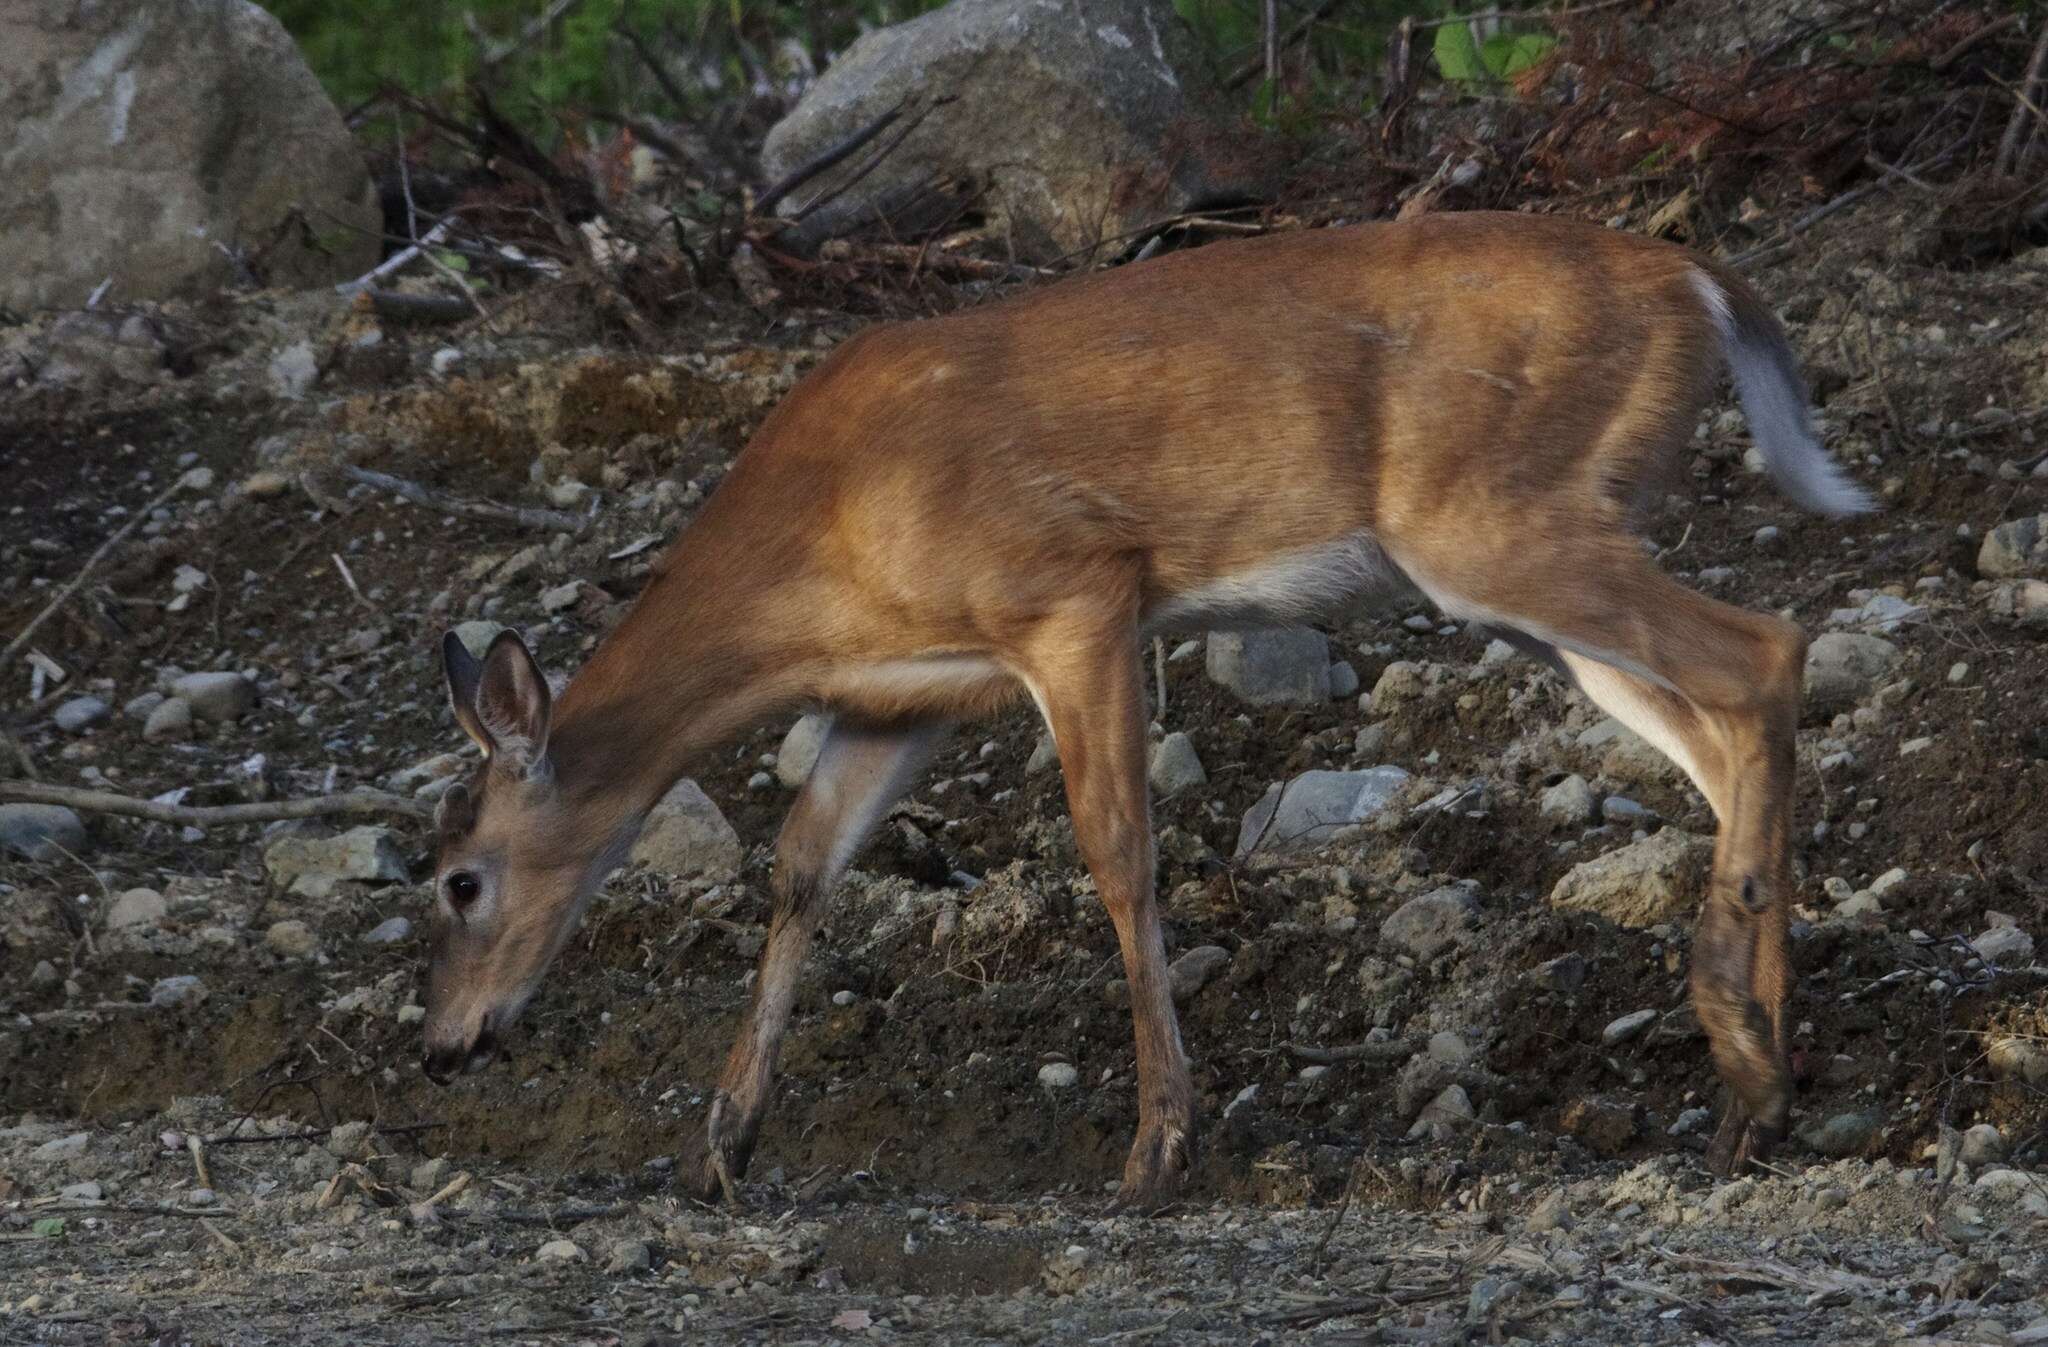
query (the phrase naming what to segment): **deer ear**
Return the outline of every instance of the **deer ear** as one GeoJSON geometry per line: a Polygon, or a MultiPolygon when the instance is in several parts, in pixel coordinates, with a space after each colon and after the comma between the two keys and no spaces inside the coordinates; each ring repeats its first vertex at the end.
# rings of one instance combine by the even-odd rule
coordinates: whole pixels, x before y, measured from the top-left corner
{"type": "Polygon", "coordinates": [[[477,745],[488,759],[492,756],[496,746],[478,714],[477,699],[484,667],[452,629],[443,636],[442,658],[452,711],[459,726],[477,745]]]}
{"type": "Polygon", "coordinates": [[[486,653],[475,698],[475,712],[498,757],[523,775],[532,776],[543,770],[550,726],[552,698],[548,683],[530,652],[515,633],[507,629],[496,636],[486,653]]]}

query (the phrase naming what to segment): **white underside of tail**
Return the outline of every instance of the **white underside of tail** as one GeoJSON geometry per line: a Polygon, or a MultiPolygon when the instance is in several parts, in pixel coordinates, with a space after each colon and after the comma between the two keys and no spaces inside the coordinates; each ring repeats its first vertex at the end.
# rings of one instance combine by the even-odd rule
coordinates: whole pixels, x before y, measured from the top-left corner
{"type": "Polygon", "coordinates": [[[1693,269],[1689,276],[1720,333],[1724,352],[1744,415],[1774,483],[1789,498],[1806,509],[1832,516],[1863,513],[1875,508],[1871,497],[1844,474],[1815,435],[1802,388],[1795,374],[1771,347],[1743,333],[1722,287],[1705,272],[1693,269]]]}

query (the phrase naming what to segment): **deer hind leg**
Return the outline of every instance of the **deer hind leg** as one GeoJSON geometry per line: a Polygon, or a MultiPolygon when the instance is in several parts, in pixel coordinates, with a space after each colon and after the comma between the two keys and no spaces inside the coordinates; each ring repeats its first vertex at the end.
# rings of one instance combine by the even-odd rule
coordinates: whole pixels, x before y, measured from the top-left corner
{"type": "Polygon", "coordinates": [[[1693,1001],[1732,1102],[1708,1156],[1713,1167],[1726,1174],[1764,1157],[1784,1132],[1792,1093],[1783,1022],[1790,981],[1787,929],[1796,736],[1806,640],[1792,624],[1716,603],[1675,584],[1643,560],[1633,541],[1620,534],[1577,547],[1569,565],[1543,563],[1544,553],[1511,584],[1469,569],[1458,586],[1433,583],[1433,595],[1450,610],[1497,618],[1554,645],[1587,694],[1669,756],[1695,780],[1719,821],[1712,879],[1697,930],[1691,977],[1693,1001]]]}
{"type": "Polygon", "coordinates": [[[1148,712],[1141,679],[1134,583],[1128,603],[1104,602],[1044,624],[1021,664],[1042,700],[1060,757],[1077,845],[1115,928],[1123,956],[1134,1019],[1139,1099],[1139,1127],[1113,1208],[1150,1213],[1170,1205],[1191,1162],[1195,1133],[1193,1089],[1169,988],[1165,951],[1154,889],[1154,846],[1150,823],[1145,754],[1148,712]]]}
{"type": "Polygon", "coordinates": [[[939,725],[873,726],[839,720],[830,729],[812,771],[785,820],[778,839],[773,882],[773,912],[758,971],[753,1000],[737,1034],[709,1112],[697,1163],[685,1176],[685,1188],[702,1199],[733,1198],[733,1186],[744,1172],[769,1103],[780,1046],[792,1011],[801,966],[810,941],[826,911],[831,891],[874,825],[929,760],[944,733],[939,725]]]}

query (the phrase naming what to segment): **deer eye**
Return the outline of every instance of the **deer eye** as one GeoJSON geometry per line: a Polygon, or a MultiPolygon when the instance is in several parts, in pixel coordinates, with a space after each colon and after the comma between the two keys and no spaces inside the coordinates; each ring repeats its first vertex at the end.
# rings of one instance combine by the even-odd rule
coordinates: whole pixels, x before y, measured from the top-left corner
{"type": "Polygon", "coordinates": [[[475,901],[480,895],[480,883],[475,875],[466,871],[458,871],[451,874],[446,881],[447,898],[458,913],[475,901]]]}

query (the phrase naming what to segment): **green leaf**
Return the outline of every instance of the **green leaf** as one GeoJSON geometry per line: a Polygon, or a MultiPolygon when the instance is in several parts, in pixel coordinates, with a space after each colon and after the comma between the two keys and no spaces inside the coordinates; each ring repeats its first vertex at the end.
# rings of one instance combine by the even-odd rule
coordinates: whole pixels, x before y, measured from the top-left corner
{"type": "Polygon", "coordinates": [[[1437,28],[1432,52],[1440,74],[1444,79],[1456,82],[1476,82],[1484,78],[1484,70],[1468,24],[1452,23],[1437,28]]]}
{"type": "Polygon", "coordinates": [[[1489,38],[1482,51],[1482,58],[1488,71],[1497,79],[1509,79],[1540,63],[1556,46],[1555,37],[1535,33],[1513,34],[1502,33],[1489,38]]]}
{"type": "Polygon", "coordinates": [[[54,1239],[63,1237],[66,1230],[66,1221],[60,1217],[48,1217],[34,1221],[30,1231],[36,1236],[43,1238],[54,1239]]]}

